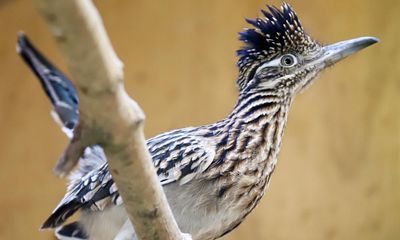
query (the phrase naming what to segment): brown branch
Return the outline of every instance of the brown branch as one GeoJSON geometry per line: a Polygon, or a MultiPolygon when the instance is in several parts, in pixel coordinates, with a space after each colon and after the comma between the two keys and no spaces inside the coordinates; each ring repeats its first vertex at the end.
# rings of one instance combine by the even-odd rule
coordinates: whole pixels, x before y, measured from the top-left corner
{"type": "Polygon", "coordinates": [[[40,11],[49,25],[65,57],[68,66],[77,86],[80,100],[80,123],[73,139],[56,168],[56,172],[61,175],[67,174],[76,164],[83,149],[92,144],[99,144],[104,148],[114,180],[124,201],[125,207],[135,228],[136,233],[139,239],[181,239],[182,236],[175,221],[157,177],[146,144],[143,132],[144,114],[138,104],[127,95],[124,88],[122,64],[117,57],[112,47],[99,15],[96,9],[90,0],[37,0],[40,11]]]}

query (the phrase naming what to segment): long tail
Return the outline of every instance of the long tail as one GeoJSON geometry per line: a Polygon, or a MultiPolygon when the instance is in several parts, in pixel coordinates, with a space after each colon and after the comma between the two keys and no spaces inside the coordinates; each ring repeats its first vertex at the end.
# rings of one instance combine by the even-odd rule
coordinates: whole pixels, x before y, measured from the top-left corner
{"type": "Polygon", "coordinates": [[[76,126],[79,120],[79,101],[77,92],[71,81],[59,70],[53,65],[40,53],[23,33],[18,34],[17,51],[31,69],[39,79],[44,90],[51,101],[53,106],[53,109],[59,121],[62,125],[64,130],[67,134],[72,132],[71,130],[76,126]]]}

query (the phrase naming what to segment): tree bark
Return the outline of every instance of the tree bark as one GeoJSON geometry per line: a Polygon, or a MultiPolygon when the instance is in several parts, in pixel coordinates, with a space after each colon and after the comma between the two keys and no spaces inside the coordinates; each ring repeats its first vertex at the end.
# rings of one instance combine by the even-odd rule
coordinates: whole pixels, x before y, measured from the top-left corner
{"type": "Polygon", "coordinates": [[[66,60],[67,64],[76,84],[80,100],[80,123],[76,130],[75,135],[55,169],[56,173],[60,175],[66,175],[76,164],[84,148],[93,144],[98,144],[103,147],[108,161],[110,170],[139,239],[181,239],[182,235],[175,221],[154,169],[151,157],[148,151],[143,131],[145,116],[138,104],[126,94],[123,83],[123,65],[116,55],[113,49],[97,10],[90,0],[37,0],[40,12],[48,24],[66,60]]]}

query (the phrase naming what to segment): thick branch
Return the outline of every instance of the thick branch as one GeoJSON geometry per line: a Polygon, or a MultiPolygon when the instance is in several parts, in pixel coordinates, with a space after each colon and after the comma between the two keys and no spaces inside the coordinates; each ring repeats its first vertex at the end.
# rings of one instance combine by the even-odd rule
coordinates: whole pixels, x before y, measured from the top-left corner
{"type": "Polygon", "coordinates": [[[123,75],[122,64],[117,57],[112,47],[99,15],[96,9],[90,0],[37,0],[42,14],[50,26],[55,37],[66,59],[67,64],[76,82],[80,100],[80,123],[77,134],[78,138],[74,139],[64,155],[63,162],[59,163],[57,170],[61,175],[70,171],[78,159],[79,153],[85,147],[91,144],[100,144],[104,149],[109,163],[109,167],[123,199],[131,220],[134,224],[136,233],[140,239],[180,239],[181,235],[158,180],[147,148],[143,132],[144,114],[138,105],[126,94],[123,84],[123,75]]]}

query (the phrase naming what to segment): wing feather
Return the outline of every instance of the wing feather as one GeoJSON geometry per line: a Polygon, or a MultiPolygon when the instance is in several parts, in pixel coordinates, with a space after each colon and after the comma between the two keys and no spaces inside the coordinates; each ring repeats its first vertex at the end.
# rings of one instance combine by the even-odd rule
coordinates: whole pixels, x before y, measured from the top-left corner
{"type": "MultiPolygon", "coordinates": [[[[56,227],[63,223],[72,214],[82,208],[89,209],[93,211],[97,211],[102,210],[111,204],[118,205],[122,204],[122,200],[119,194],[116,186],[108,169],[108,166],[105,160],[105,156],[100,147],[97,146],[93,149],[86,151],[81,161],[83,165],[77,172],[72,175],[71,184],[67,193],[48,219],[43,226],[43,228],[52,227],[56,227]],[[83,163],[89,159],[95,163],[104,163],[100,166],[83,163]]],[[[208,168],[214,158],[215,152],[213,148],[208,147],[207,142],[201,137],[192,135],[194,128],[187,128],[166,133],[151,139],[147,142],[150,153],[152,156],[156,171],[161,184],[164,185],[175,183],[182,185],[187,184],[208,168]]]]}

